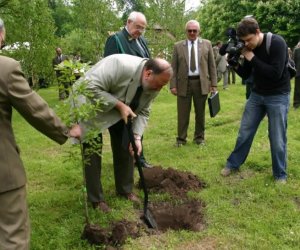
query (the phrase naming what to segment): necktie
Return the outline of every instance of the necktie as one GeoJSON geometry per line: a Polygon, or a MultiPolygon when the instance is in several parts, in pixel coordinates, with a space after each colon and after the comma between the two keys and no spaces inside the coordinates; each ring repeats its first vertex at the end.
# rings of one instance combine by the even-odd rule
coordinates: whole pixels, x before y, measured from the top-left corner
{"type": "Polygon", "coordinates": [[[194,45],[194,41],[190,42],[192,43],[190,57],[190,68],[191,72],[194,72],[196,70],[195,55],[194,45]]]}
{"type": "Polygon", "coordinates": [[[142,93],[143,89],[144,88],[140,85],[137,89],[135,94],[130,104],[129,103],[129,107],[133,110],[131,111],[135,111],[137,108],[139,104],[140,97],[142,93]]]}

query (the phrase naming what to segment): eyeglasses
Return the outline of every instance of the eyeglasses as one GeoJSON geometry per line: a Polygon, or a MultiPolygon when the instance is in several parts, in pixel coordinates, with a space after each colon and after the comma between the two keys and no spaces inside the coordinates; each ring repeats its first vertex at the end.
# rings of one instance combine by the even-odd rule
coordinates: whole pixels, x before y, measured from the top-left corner
{"type": "Polygon", "coordinates": [[[191,29],[187,30],[189,34],[190,33],[197,33],[199,31],[197,30],[189,30],[191,29]]]}
{"type": "Polygon", "coordinates": [[[135,25],[135,29],[136,29],[140,32],[142,33],[146,31],[145,30],[146,28],[140,25],[136,24],[135,25]]]}

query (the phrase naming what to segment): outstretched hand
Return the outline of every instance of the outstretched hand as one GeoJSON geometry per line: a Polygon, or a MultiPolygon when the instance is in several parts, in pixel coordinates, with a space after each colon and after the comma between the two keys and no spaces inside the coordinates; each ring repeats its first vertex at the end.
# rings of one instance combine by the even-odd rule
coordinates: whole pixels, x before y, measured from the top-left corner
{"type": "Polygon", "coordinates": [[[69,133],[70,137],[74,137],[75,138],[80,139],[81,135],[82,135],[82,131],[80,126],[78,124],[74,124],[76,125],[73,125],[71,129],[70,128],[69,133]]]}

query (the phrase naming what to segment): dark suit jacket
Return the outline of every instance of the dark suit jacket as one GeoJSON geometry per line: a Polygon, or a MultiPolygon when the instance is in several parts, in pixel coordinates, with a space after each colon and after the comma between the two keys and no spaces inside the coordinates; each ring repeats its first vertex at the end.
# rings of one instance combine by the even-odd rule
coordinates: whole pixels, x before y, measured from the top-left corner
{"type": "Polygon", "coordinates": [[[296,71],[297,69],[296,77],[300,77],[300,48],[296,48],[294,51],[293,55],[294,63],[295,61],[296,71]]]}
{"type": "MultiPolygon", "coordinates": [[[[211,86],[217,86],[217,76],[214,55],[212,46],[210,41],[202,38],[198,38],[198,62],[200,73],[200,81],[201,85],[202,95],[209,94],[211,86]]],[[[170,84],[170,88],[177,88],[177,92],[178,96],[186,96],[188,83],[188,74],[189,70],[188,67],[189,63],[188,46],[188,40],[183,40],[178,42],[174,46],[172,62],[172,67],[174,72],[173,77],[170,84]]]]}
{"type": "Polygon", "coordinates": [[[61,60],[57,55],[55,58],[54,57],[52,62],[53,66],[54,66],[59,64],[65,60],[69,59],[66,57],[68,56],[66,56],[62,54],[61,56],[61,60]]]}
{"type": "Polygon", "coordinates": [[[104,53],[104,57],[106,57],[113,54],[127,54],[136,56],[144,58],[150,58],[150,53],[148,49],[146,40],[141,36],[137,39],[140,44],[143,48],[143,52],[135,40],[134,38],[133,40],[125,28],[124,29],[109,37],[106,42],[105,47],[104,53]],[[120,44],[118,44],[116,36],[117,36],[120,42],[120,44]]]}
{"type": "MultiPolygon", "coordinates": [[[[53,67],[55,68],[55,66],[68,59],[68,57],[62,54],[60,59],[58,56],[57,56],[53,58],[52,63],[53,67]]],[[[56,74],[57,77],[60,77],[61,75],[61,74],[60,70],[55,69],[56,74]]]]}
{"type": "Polygon", "coordinates": [[[15,189],[25,185],[26,181],[25,171],[20,157],[18,148],[15,140],[11,122],[13,107],[34,127],[41,132],[58,143],[63,144],[67,139],[67,129],[65,126],[49,107],[47,104],[39,95],[32,91],[24,77],[19,63],[13,59],[4,56],[0,56],[0,141],[0,192],[3,192],[15,189]]]}

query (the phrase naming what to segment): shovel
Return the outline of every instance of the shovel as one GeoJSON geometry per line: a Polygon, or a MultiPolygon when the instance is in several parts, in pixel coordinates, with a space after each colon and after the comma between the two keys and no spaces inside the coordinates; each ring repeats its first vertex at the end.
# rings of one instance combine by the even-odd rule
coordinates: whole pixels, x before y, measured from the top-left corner
{"type": "Polygon", "coordinates": [[[135,142],[134,136],[132,128],[132,118],[128,116],[128,121],[126,125],[127,127],[129,140],[132,146],[134,152],[134,156],[137,166],[140,178],[141,184],[144,194],[144,201],[143,218],[148,227],[156,229],[157,228],[157,224],[151,212],[149,211],[148,206],[148,192],[146,186],[142,168],[142,164],[139,156],[137,152],[138,152],[135,142]]]}

